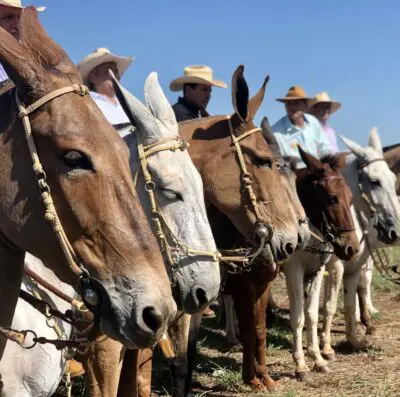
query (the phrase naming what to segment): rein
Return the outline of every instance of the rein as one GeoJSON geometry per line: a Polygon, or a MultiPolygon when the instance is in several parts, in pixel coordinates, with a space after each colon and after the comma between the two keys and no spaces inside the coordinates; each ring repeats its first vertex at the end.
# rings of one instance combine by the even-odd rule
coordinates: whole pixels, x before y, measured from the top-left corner
{"type": "Polygon", "coordinates": [[[107,315],[111,309],[108,298],[108,295],[101,283],[90,275],[88,271],[81,262],[70,243],[57,213],[48,183],[46,173],[40,161],[36,144],[32,132],[29,116],[34,112],[46,104],[57,98],[67,94],[73,93],[83,97],[89,94],[89,90],[86,86],[79,84],[75,84],[70,86],[61,88],[45,95],[27,107],[21,101],[16,89],[15,96],[18,113],[18,117],[22,123],[28,148],[31,156],[33,168],[39,189],[41,198],[45,208],[45,212],[44,219],[49,222],[60,245],[67,263],[73,273],[78,276],[78,281],[77,288],[85,304],[96,316],[101,315],[107,315]]]}
{"type": "MultiPolygon", "coordinates": [[[[152,221],[156,230],[156,235],[161,251],[165,256],[168,262],[169,270],[172,276],[179,268],[179,263],[186,257],[203,257],[208,258],[213,261],[218,262],[221,254],[217,251],[196,250],[189,247],[178,238],[174,233],[168,223],[160,208],[157,204],[155,193],[156,186],[148,169],[148,163],[147,159],[154,154],[164,151],[170,151],[174,152],[177,150],[185,151],[189,144],[178,136],[162,139],[154,143],[145,146],[140,140],[139,134],[136,134],[137,144],[140,164],[144,179],[144,185],[150,202],[152,217],[152,221]]],[[[137,181],[138,173],[135,174],[135,185],[137,181]]]]}

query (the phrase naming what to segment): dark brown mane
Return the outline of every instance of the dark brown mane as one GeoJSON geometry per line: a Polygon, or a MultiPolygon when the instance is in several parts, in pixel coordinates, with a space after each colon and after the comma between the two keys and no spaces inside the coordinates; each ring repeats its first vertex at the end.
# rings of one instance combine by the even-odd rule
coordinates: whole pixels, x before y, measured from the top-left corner
{"type": "Polygon", "coordinates": [[[340,158],[339,155],[328,154],[330,155],[326,155],[321,158],[320,161],[325,164],[328,164],[331,168],[336,169],[336,170],[341,168],[340,158]]]}

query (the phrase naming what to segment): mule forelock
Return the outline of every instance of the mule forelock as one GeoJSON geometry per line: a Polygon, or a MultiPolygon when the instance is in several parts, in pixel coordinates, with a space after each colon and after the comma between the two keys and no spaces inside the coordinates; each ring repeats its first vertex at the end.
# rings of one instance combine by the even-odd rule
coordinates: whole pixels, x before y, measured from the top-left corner
{"type": "Polygon", "coordinates": [[[342,164],[339,155],[335,155],[329,154],[330,155],[325,155],[325,156],[321,158],[321,162],[325,164],[327,164],[333,169],[338,170],[342,168],[342,164]]]}

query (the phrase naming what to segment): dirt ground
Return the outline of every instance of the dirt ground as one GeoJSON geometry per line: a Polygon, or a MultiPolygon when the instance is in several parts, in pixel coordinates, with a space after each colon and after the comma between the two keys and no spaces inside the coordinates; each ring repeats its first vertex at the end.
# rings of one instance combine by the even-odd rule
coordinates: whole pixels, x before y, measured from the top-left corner
{"type": "MultiPolygon", "coordinates": [[[[292,339],[289,321],[285,282],[281,277],[277,279],[274,286],[274,297],[280,308],[269,329],[267,342],[269,370],[272,377],[279,382],[278,390],[273,393],[265,393],[272,397],[340,397],[344,396],[381,397],[400,397],[400,287],[381,277],[375,272],[373,286],[373,302],[380,312],[374,319],[378,333],[368,339],[373,345],[364,351],[352,352],[346,341],[344,332],[343,299],[339,303],[339,309],[333,325],[333,345],[337,353],[337,359],[329,365],[333,372],[326,374],[312,373],[312,380],[308,383],[300,383],[294,376],[295,367],[291,355],[292,339]]],[[[195,374],[195,396],[251,396],[255,394],[241,382],[241,351],[227,350],[224,334],[216,319],[204,321],[199,348],[200,353],[195,374]]],[[[168,396],[171,391],[171,382],[167,363],[158,353],[153,375],[153,391],[155,395],[168,396]]],[[[74,382],[73,396],[84,396],[84,387],[80,379],[74,382]]],[[[400,250],[391,250],[391,261],[398,261],[400,257],[400,250]]],[[[54,396],[65,396],[63,387],[54,396]]]]}

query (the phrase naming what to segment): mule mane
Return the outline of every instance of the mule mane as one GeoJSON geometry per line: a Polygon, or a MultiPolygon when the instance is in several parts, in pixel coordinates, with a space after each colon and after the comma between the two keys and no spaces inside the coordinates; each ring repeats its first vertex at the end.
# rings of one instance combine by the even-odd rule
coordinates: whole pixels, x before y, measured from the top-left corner
{"type": "Polygon", "coordinates": [[[384,153],[391,150],[396,148],[400,146],[400,143],[396,143],[398,144],[395,144],[383,147],[383,151],[384,153]]]}
{"type": "Polygon", "coordinates": [[[211,116],[199,118],[191,119],[179,122],[179,126],[184,127],[188,127],[193,124],[198,124],[200,128],[208,128],[213,124],[218,123],[216,122],[223,120],[225,120],[229,117],[226,115],[217,115],[215,116],[211,116]]]}
{"type": "Polygon", "coordinates": [[[321,158],[320,161],[325,164],[328,164],[331,168],[336,169],[336,170],[341,168],[340,163],[340,159],[339,155],[335,155],[329,154],[330,155],[326,155],[321,158]]]}

